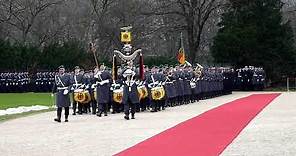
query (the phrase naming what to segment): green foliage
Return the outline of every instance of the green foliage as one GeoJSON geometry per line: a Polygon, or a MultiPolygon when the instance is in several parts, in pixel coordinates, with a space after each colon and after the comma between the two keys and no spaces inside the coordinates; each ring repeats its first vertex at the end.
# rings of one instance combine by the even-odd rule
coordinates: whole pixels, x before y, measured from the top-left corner
{"type": "Polygon", "coordinates": [[[161,65],[165,65],[165,64],[169,65],[173,65],[178,64],[177,59],[175,58],[169,58],[164,56],[160,56],[154,57],[144,56],[144,64],[149,66],[150,67],[154,65],[158,65],[157,66],[161,65]]]}
{"type": "Polygon", "coordinates": [[[273,80],[279,80],[282,75],[292,75],[296,65],[296,52],[293,46],[293,34],[289,22],[283,23],[281,11],[282,5],[281,0],[252,0],[248,1],[238,0],[231,0],[230,2],[231,8],[222,15],[222,20],[219,24],[220,28],[214,40],[213,46],[211,47],[211,51],[215,60],[217,63],[230,64],[236,67],[241,67],[247,65],[263,66],[267,73],[267,77],[273,80]]]}
{"type": "Polygon", "coordinates": [[[42,56],[40,59],[41,63],[41,68],[44,69],[54,69],[60,65],[62,64],[66,67],[72,69],[75,67],[73,66],[79,65],[81,66],[87,59],[87,57],[89,54],[85,52],[84,48],[80,42],[76,41],[71,41],[69,42],[63,44],[63,45],[56,43],[51,44],[45,47],[43,51],[41,52],[42,56]]]}
{"type": "MultiPolygon", "coordinates": [[[[86,52],[85,48],[81,42],[77,41],[71,41],[61,44],[57,43],[53,43],[46,46],[41,50],[37,47],[19,44],[12,44],[8,41],[0,41],[0,71],[21,71],[26,70],[33,73],[39,70],[55,70],[58,66],[62,64],[68,69],[72,70],[75,66],[79,65],[87,70],[92,69],[95,65],[95,61],[92,53],[86,52]]],[[[165,64],[172,65],[177,64],[176,58],[169,58],[165,56],[158,56],[154,57],[144,56],[144,63],[149,66],[156,65],[161,65],[165,64]]],[[[106,58],[97,61],[100,63],[104,63],[106,66],[111,67],[112,65],[112,61],[106,58]]]]}
{"type": "Polygon", "coordinates": [[[42,70],[42,69],[47,70],[55,70],[58,66],[62,64],[71,69],[76,65],[87,66],[90,64],[89,58],[91,58],[90,53],[86,53],[83,46],[80,42],[76,41],[70,41],[63,44],[53,43],[49,45],[44,47],[42,51],[40,48],[34,46],[19,44],[12,44],[8,41],[0,41],[0,71],[20,71],[24,70],[31,71],[36,71],[37,69],[42,70]]]}
{"type": "Polygon", "coordinates": [[[14,45],[7,41],[0,41],[0,54],[1,52],[0,59],[0,70],[26,70],[32,67],[37,65],[37,60],[40,56],[39,57],[40,53],[39,51],[36,47],[32,47],[19,44],[14,44],[14,45]]]}

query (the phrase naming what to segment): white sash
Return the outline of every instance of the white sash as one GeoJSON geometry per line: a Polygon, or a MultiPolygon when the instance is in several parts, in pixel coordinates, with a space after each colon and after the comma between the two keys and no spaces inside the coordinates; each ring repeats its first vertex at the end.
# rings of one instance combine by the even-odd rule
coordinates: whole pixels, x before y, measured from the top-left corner
{"type": "Polygon", "coordinates": [[[62,82],[59,76],[56,76],[55,78],[57,82],[58,79],[58,82],[62,84],[63,87],[65,87],[64,83],[62,82]]]}

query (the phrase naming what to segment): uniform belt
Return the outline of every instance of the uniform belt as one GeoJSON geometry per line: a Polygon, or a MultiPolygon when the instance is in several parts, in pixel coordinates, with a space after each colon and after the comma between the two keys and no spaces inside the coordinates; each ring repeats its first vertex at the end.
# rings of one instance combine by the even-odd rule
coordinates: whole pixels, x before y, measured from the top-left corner
{"type": "Polygon", "coordinates": [[[73,84],[73,86],[79,86],[83,84],[81,84],[73,84]]]}
{"type": "Polygon", "coordinates": [[[63,90],[68,89],[68,87],[57,87],[58,90],[63,90]]]}
{"type": "Polygon", "coordinates": [[[97,84],[102,85],[103,85],[110,82],[108,81],[110,80],[105,80],[101,81],[97,84]]]}

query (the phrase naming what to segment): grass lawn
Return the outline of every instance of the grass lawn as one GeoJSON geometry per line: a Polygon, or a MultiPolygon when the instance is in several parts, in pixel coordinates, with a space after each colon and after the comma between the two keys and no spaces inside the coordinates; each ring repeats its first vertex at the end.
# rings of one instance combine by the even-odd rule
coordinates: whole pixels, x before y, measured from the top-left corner
{"type": "Polygon", "coordinates": [[[0,93],[0,108],[1,110],[9,108],[14,108],[20,106],[31,106],[35,105],[52,106],[53,104],[53,97],[50,96],[50,93],[0,93]]]}
{"type": "MultiPolygon", "coordinates": [[[[0,110],[3,110],[9,108],[13,108],[21,106],[31,106],[36,105],[51,106],[54,104],[53,101],[53,97],[50,96],[50,93],[0,93],[0,110]]],[[[50,109],[37,111],[32,111],[18,114],[6,115],[0,116],[0,122],[8,120],[26,116],[32,115],[36,114],[51,111],[55,109],[51,108],[50,109]]]]}

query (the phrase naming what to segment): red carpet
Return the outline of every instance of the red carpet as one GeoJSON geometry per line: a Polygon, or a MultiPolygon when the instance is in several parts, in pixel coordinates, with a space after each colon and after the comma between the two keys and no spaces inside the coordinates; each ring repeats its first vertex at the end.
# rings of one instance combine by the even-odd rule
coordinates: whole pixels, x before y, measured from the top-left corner
{"type": "Polygon", "coordinates": [[[218,155],[223,152],[226,147],[230,144],[249,122],[280,94],[256,94],[230,102],[206,112],[198,116],[184,122],[144,141],[128,149],[117,154],[119,156],[191,156],[205,156],[218,155]]]}

